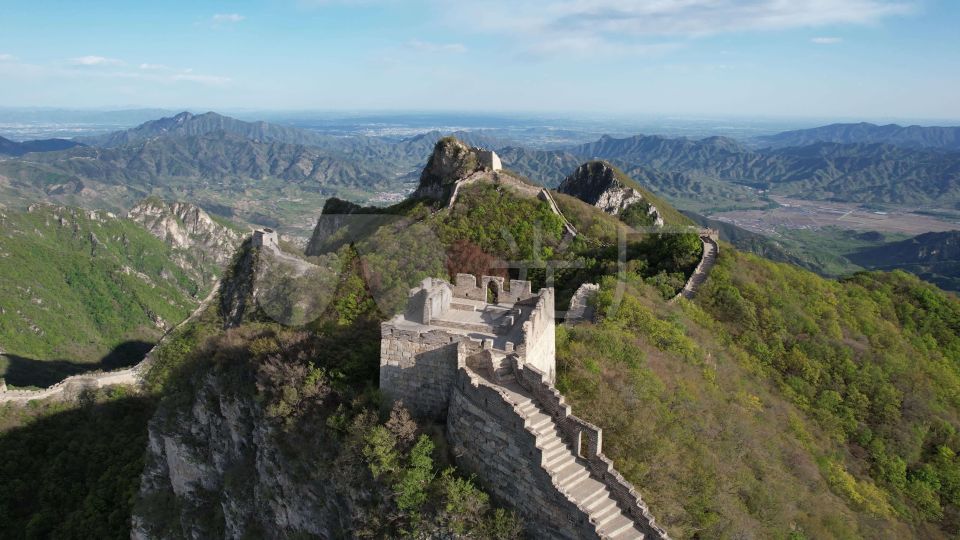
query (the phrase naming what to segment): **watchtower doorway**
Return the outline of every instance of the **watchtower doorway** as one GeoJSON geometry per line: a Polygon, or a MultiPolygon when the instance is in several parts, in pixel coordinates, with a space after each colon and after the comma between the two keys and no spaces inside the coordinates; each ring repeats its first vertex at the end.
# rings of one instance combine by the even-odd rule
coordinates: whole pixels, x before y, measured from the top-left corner
{"type": "Polygon", "coordinates": [[[499,303],[499,287],[497,282],[493,280],[489,280],[487,284],[486,293],[486,299],[487,303],[491,304],[495,304],[499,303]]]}

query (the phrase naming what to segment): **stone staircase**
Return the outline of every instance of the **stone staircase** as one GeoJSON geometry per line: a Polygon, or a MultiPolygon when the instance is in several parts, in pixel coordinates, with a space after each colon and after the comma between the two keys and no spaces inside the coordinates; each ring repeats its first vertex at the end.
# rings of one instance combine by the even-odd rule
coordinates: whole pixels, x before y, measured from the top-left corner
{"type": "Polygon", "coordinates": [[[631,518],[624,514],[604,484],[592,478],[586,464],[564,440],[553,419],[540,406],[516,381],[509,366],[508,359],[500,360],[493,358],[493,374],[507,398],[523,416],[525,428],[536,436],[536,445],[542,452],[542,466],[550,475],[556,487],[570,500],[587,513],[600,538],[613,540],[640,539],[645,538],[631,518]]]}

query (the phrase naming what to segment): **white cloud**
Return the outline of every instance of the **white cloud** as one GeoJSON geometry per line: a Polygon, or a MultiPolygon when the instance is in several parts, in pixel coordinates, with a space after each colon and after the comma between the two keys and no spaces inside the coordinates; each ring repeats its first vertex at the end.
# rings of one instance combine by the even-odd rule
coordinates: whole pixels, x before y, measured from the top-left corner
{"type": "Polygon", "coordinates": [[[815,37],[810,40],[813,44],[828,45],[837,44],[842,42],[842,38],[838,37],[815,37]]]}
{"type": "Polygon", "coordinates": [[[531,0],[520,2],[513,0],[477,0],[473,2],[444,4],[445,13],[454,26],[503,36],[518,44],[528,53],[551,51],[557,54],[594,51],[598,54],[614,51],[630,54],[662,49],[671,45],[660,42],[696,38],[728,33],[769,31],[830,26],[874,24],[884,19],[912,13],[920,0],[531,0]]]}
{"type": "Polygon", "coordinates": [[[87,56],[77,57],[70,60],[73,65],[84,66],[113,66],[124,65],[121,60],[99,56],[89,55],[87,56]]]}
{"type": "Polygon", "coordinates": [[[651,43],[639,43],[631,41],[620,41],[608,40],[598,36],[580,35],[571,36],[548,37],[529,44],[525,51],[525,55],[532,58],[565,55],[569,55],[585,57],[592,56],[619,56],[623,55],[638,56],[655,56],[683,47],[680,43],[667,42],[651,43]]]}
{"type": "Polygon", "coordinates": [[[467,51],[467,47],[460,43],[440,43],[428,42],[415,39],[407,42],[407,46],[418,51],[433,53],[439,52],[442,53],[463,53],[467,51]]]}
{"type": "Polygon", "coordinates": [[[231,79],[229,77],[201,74],[196,73],[191,69],[187,69],[169,76],[169,80],[176,82],[180,81],[193,82],[209,85],[222,85],[230,83],[231,79]]]}
{"type": "Polygon", "coordinates": [[[17,58],[13,55],[0,53],[0,62],[14,61],[17,58]]]}
{"type": "Polygon", "coordinates": [[[213,23],[218,24],[231,23],[238,23],[244,20],[245,16],[235,13],[230,13],[228,14],[217,14],[213,15],[211,19],[213,23]]]}

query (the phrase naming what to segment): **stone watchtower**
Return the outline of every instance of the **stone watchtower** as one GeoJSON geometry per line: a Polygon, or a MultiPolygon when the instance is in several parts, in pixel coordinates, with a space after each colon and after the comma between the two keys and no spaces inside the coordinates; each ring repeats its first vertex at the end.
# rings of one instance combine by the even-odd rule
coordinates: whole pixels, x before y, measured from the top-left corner
{"type": "Polygon", "coordinates": [[[474,148],[474,150],[477,154],[478,161],[482,168],[493,171],[497,171],[502,170],[502,163],[495,151],[478,148],[474,148]]]}
{"type": "Polygon", "coordinates": [[[555,386],[555,352],[554,291],[550,287],[533,294],[530,282],[499,277],[458,274],[454,284],[430,277],[410,291],[407,309],[381,325],[380,389],[389,400],[400,401],[418,418],[445,423],[447,437],[459,468],[476,475],[495,498],[512,506],[523,517],[527,533],[533,538],[573,540],[667,538],[667,533],[658,527],[636,490],[613,468],[613,464],[602,452],[602,431],[574,415],[555,386]]]}
{"type": "Polygon", "coordinates": [[[457,376],[457,367],[470,355],[483,349],[501,359],[516,354],[540,368],[552,381],[555,373],[553,304],[553,289],[543,289],[535,295],[528,281],[510,280],[508,290],[502,277],[483,276],[479,280],[470,274],[458,274],[455,285],[432,277],[425,279],[420,286],[410,291],[407,310],[382,324],[380,388],[388,396],[401,401],[416,415],[441,420],[445,417],[451,390],[457,376]]]}
{"type": "Polygon", "coordinates": [[[277,232],[270,228],[256,229],[253,234],[253,247],[267,247],[278,248],[279,246],[277,232]]]}

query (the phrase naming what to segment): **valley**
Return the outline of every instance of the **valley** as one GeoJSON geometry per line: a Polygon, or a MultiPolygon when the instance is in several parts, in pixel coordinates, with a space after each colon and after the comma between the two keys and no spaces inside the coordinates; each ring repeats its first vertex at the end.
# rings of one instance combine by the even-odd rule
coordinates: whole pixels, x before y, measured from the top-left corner
{"type": "Polygon", "coordinates": [[[712,213],[709,217],[758,233],[776,237],[782,229],[793,229],[813,230],[830,227],[860,231],[873,231],[914,236],[927,232],[940,232],[960,229],[960,214],[955,221],[931,216],[928,209],[914,208],[908,206],[883,208],[885,210],[872,210],[856,203],[846,203],[801,199],[769,194],[769,199],[776,203],[776,208],[751,210],[747,209],[712,213]]]}

